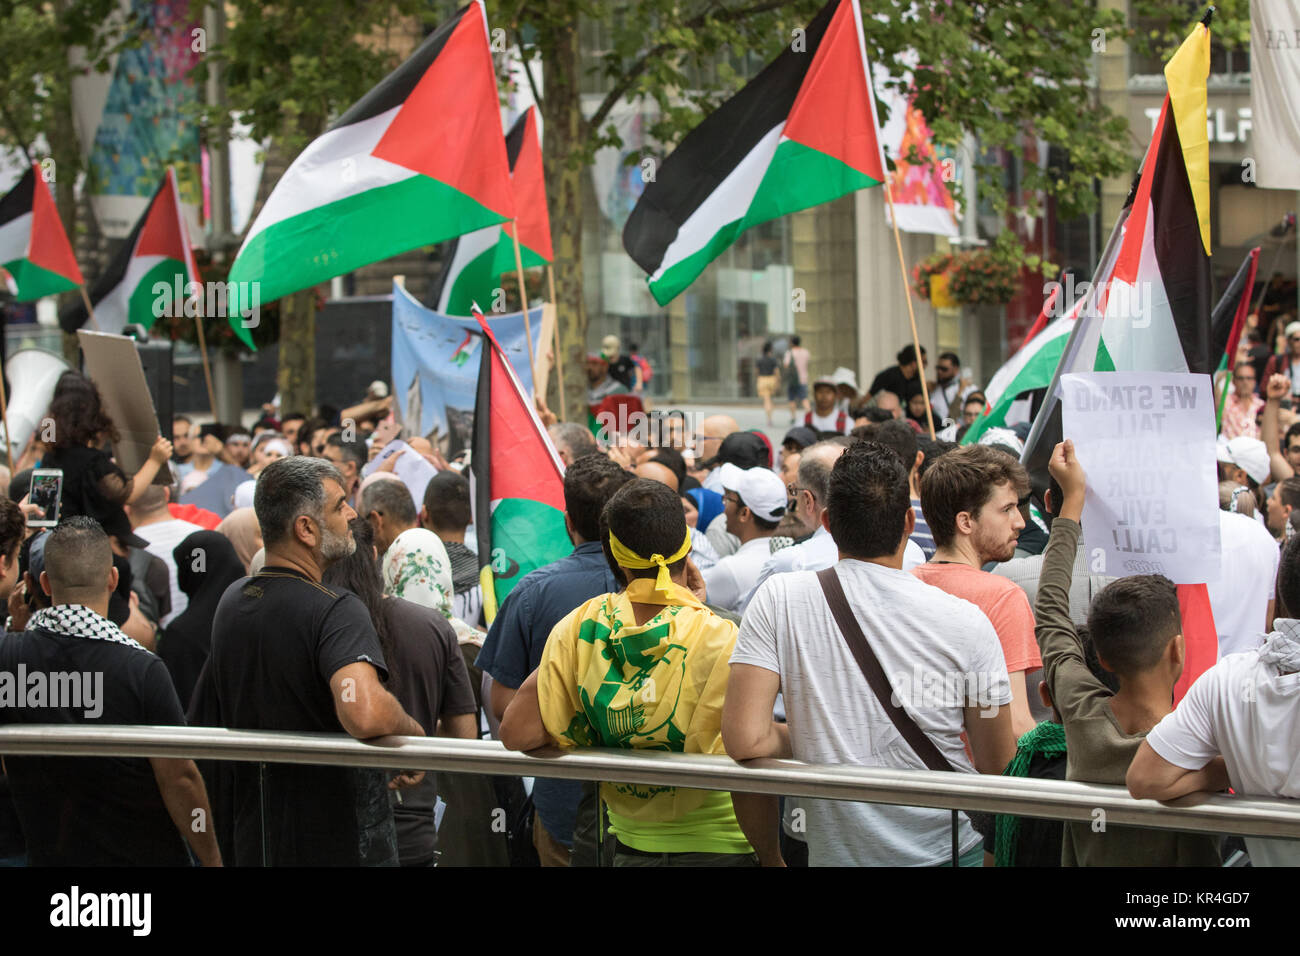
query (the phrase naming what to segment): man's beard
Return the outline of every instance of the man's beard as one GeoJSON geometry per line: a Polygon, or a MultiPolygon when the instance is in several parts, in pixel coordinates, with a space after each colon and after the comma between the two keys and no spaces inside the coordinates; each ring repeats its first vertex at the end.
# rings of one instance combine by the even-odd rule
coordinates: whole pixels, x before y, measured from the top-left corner
{"type": "Polygon", "coordinates": [[[334,563],[353,554],[356,549],[356,542],[350,529],[343,535],[335,534],[322,523],[322,541],[321,548],[322,558],[328,563],[334,563]]]}

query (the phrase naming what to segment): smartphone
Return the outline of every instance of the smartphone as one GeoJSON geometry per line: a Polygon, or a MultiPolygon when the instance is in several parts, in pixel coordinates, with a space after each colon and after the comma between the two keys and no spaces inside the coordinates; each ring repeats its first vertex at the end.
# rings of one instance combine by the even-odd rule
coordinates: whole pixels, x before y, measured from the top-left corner
{"type": "Polygon", "coordinates": [[[60,469],[35,469],[32,473],[29,495],[29,501],[43,510],[44,518],[30,518],[27,522],[28,527],[53,527],[58,525],[64,472],[60,469]]]}

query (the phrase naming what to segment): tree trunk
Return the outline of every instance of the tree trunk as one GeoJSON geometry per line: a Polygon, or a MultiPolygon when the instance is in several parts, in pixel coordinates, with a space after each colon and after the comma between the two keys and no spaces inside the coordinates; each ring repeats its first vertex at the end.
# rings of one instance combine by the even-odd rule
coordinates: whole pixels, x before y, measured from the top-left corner
{"type": "Polygon", "coordinates": [[[280,299],[279,356],[277,382],[283,415],[295,412],[310,414],[315,406],[316,393],[315,340],[316,296],[314,288],[307,288],[280,299]]]}
{"type": "MultiPolygon", "coordinates": [[[[585,135],[580,103],[577,25],[576,21],[556,27],[552,35],[542,40],[542,46],[548,49],[546,87],[542,110],[545,137],[544,166],[553,237],[557,316],[568,420],[585,424],[586,394],[585,362],[587,325],[583,287],[582,233],[583,229],[582,167],[572,162],[572,156],[581,148],[585,135]]],[[[550,401],[550,407],[558,413],[558,401],[550,401]]]]}

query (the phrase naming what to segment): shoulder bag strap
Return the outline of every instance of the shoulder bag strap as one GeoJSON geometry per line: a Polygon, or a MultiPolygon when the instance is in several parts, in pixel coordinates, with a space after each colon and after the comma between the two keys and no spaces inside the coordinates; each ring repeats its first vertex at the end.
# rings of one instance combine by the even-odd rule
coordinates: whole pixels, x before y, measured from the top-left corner
{"type": "Polygon", "coordinates": [[[817,576],[836,622],[862,673],[895,727],[929,769],[937,771],[953,771],[953,767],[902,706],[894,702],[891,685],[852,612],[834,567],[817,572],[817,576]]]}

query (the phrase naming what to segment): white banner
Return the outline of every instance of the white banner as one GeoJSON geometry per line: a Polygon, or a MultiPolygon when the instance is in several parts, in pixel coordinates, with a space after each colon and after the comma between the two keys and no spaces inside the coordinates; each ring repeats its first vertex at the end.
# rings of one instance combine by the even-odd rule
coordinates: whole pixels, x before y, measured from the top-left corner
{"type": "Polygon", "coordinates": [[[1064,435],[1072,440],[1088,481],[1082,524],[1091,573],[1118,576],[1159,573],[1179,584],[1212,583],[1221,575],[1214,408],[1210,376],[1202,374],[1138,372],[1066,373],[1060,380],[1064,435]]]}
{"type": "Polygon", "coordinates": [[[1250,46],[1253,155],[1255,162],[1256,185],[1262,188],[1300,190],[1300,164],[1295,161],[1300,152],[1300,0],[1250,0],[1251,38],[1250,46]]]}

